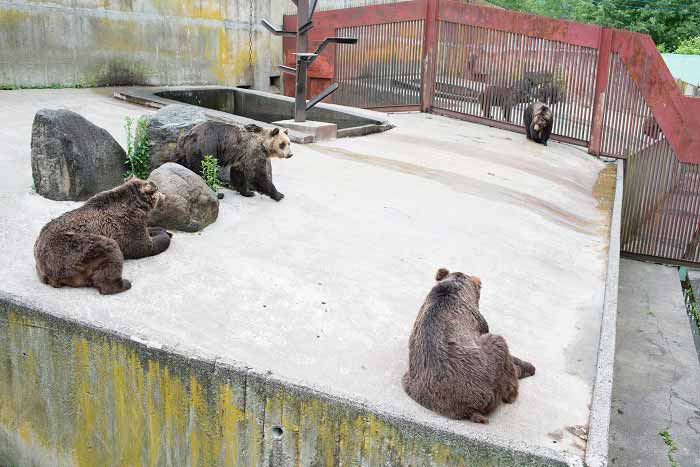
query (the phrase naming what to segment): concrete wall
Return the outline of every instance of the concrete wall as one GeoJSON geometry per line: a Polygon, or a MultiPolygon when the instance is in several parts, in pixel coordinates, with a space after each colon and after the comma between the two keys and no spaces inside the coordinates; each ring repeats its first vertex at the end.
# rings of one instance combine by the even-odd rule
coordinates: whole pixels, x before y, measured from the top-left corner
{"type": "Polygon", "coordinates": [[[20,87],[81,86],[139,84],[159,85],[202,84],[251,85],[257,89],[268,89],[270,76],[280,76],[276,68],[282,57],[280,38],[274,37],[260,26],[260,19],[267,18],[279,25],[288,0],[252,0],[254,11],[253,55],[254,73],[249,68],[249,0],[100,0],[0,1],[0,87],[20,87]]]}
{"type": "Polygon", "coordinates": [[[527,466],[566,465],[565,461],[544,458],[470,440],[368,412],[363,407],[254,374],[246,370],[224,367],[210,361],[189,359],[93,329],[67,322],[0,299],[0,465],[74,466],[147,465],[239,465],[262,466],[412,465],[527,466]]]}

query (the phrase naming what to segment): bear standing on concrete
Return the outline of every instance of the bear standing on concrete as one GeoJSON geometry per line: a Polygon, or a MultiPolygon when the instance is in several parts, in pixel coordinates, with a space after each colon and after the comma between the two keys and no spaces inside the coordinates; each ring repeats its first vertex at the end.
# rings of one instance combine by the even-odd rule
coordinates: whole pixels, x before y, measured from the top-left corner
{"type": "Polygon", "coordinates": [[[132,177],[123,184],[111,190],[99,193],[86,201],[83,206],[65,213],[44,226],[34,246],[37,273],[42,282],[55,287],[69,286],[74,287],[96,287],[101,294],[114,294],[128,290],[132,285],[121,277],[124,258],[139,258],[160,254],[169,247],[171,234],[159,227],[147,227],[150,211],[157,205],[160,195],[155,184],[132,177]]]}
{"type": "Polygon", "coordinates": [[[288,135],[288,130],[281,131],[277,128],[272,129],[250,124],[243,127],[210,121],[196,125],[178,139],[174,161],[187,167],[199,175],[201,171],[201,163],[205,156],[212,155],[217,159],[222,171],[229,170],[231,187],[235,189],[243,196],[249,197],[254,195],[253,190],[268,196],[279,202],[285,196],[277,190],[273,183],[270,159],[275,157],[285,159],[292,157],[288,135]]]}
{"type": "Polygon", "coordinates": [[[409,396],[425,407],[453,419],[467,419],[479,423],[488,423],[487,415],[495,409],[500,402],[512,403],[518,395],[518,379],[533,375],[535,371],[534,366],[511,355],[504,338],[489,333],[488,324],[479,311],[479,303],[481,283],[479,278],[458,272],[452,273],[442,267],[436,274],[437,283],[429,293],[417,317],[409,343],[409,369],[402,378],[403,388],[409,396]]]}
{"type": "Polygon", "coordinates": [[[541,102],[533,102],[525,110],[523,116],[523,121],[526,131],[527,138],[547,146],[547,142],[551,134],[553,125],[553,115],[549,107],[545,104],[541,102]]]}

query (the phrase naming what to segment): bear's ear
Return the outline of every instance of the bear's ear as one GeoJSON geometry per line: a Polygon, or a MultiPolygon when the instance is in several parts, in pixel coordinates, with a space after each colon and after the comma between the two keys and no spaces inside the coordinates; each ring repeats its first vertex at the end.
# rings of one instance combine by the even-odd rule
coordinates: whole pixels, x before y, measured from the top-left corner
{"type": "Polygon", "coordinates": [[[284,129],[284,134],[287,135],[289,134],[289,130],[288,129],[284,129]]]}
{"type": "Polygon", "coordinates": [[[270,136],[274,136],[273,137],[279,134],[279,128],[275,128],[270,132],[270,136]]]}
{"type": "Polygon", "coordinates": [[[143,191],[145,194],[150,195],[154,194],[157,190],[157,187],[153,182],[149,181],[144,184],[143,191]]]}
{"type": "Polygon", "coordinates": [[[125,182],[130,182],[137,179],[136,175],[132,174],[130,174],[125,180],[125,182]]]}
{"type": "Polygon", "coordinates": [[[470,279],[480,290],[481,288],[481,279],[477,276],[471,276],[470,279]]]}
{"type": "Polygon", "coordinates": [[[437,272],[435,277],[436,281],[440,281],[446,277],[449,273],[449,272],[450,271],[445,268],[439,268],[437,272]]]}

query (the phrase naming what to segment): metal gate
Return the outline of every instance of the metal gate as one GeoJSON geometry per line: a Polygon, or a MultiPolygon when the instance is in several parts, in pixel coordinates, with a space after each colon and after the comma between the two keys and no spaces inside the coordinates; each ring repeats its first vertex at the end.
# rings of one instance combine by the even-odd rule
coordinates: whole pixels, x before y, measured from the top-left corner
{"type": "MultiPolygon", "coordinates": [[[[537,100],[549,102],[555,115],[554,139],[587,146],[591,154],[625,159],[625,183],[623,213],[622,251],[629,254],[658,257],[676,261],[700,263],[700,99],[683,96],[648,35],[623,31],[446,0],[416,0],[386,4],[382,4],[318,12],[318,34],[358,37],[358,45],[331,47],[309,76],[321,86],[335,79],[340,85],[333,102],[347,105],[391,111],[421,110],[522,132],[522,112],[529,102],[537,100]]],[[[295,17],[285,17],[285,25],[293,25],[295,17]]],[[[285,45],[289,62],[294,49],[285,45]]]]}

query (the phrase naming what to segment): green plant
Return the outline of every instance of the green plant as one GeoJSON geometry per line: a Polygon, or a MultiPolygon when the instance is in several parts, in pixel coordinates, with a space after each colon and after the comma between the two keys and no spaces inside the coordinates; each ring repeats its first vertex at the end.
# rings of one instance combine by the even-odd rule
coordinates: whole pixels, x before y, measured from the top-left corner
{"type": "Polygon", "coordinates": [[[672,453],[676,451],[677,447],[670,434],[668,431],[663,431],[658,434],[663,438],[665,444],[668,446],[668,450],[667,454],[671,467],[678,467],[678,463],[673,458],[672,453]]]}
{"type": "Polygon", "coordinates": [[[214,192],[218,192],[220,182],[218,174],[218,160],[214,156],[210,155],[206,155],[201,163],[201,173],[202,177],[205,182],[214,192]]]}
{"type": "MultiPolygon", "coordinates": [[[[687,312],[692,322],[697,328],[698,332],[700,332],[700,311],[697,304],[696,298],[689,279],[686,273],[681,273],[681,284],[687,312]]],[[[680,270],[683,270],[682,266],[680,270]]]]}
{"type": "Polygon", "coordinates": [[[144,180],[150,175],[150,162],[148,130],[148,120],[144,117],[140,117],[134,123],[134,119],[127,117],[125,119],[125,128],[127,135],[127,159],[125,163],[127,167],[126,177],[133,175],[144,180]]]}
{"type": "Polygon", "coordinates": [[[696,36],[687,39],[680,42],[678,46],[675,50],[675,53],[682,54],[700,54],[700,36],[696,36]]]}
{"type": "Polygon", "coordinates": [[[75,88],[77,89],[98,87],[96,82],[93,80],[85,80],[80,82],[71,84],[66,84],[53,82],[45,84],[33,85],[0,84],[0,90],[10,90],[33,89],[64,89],[75,88]]]}

